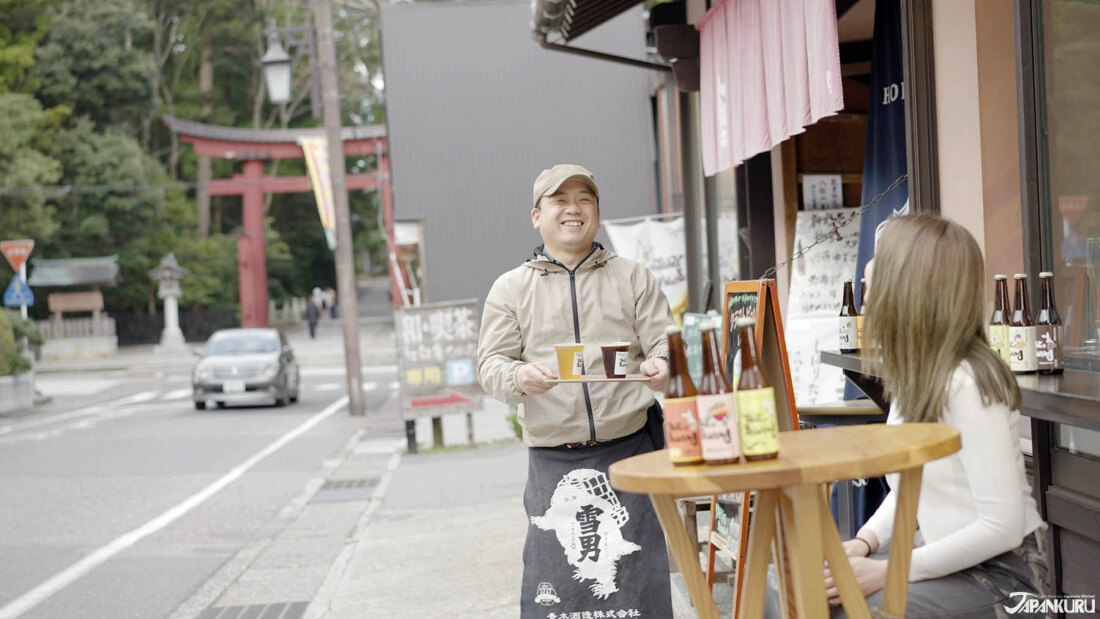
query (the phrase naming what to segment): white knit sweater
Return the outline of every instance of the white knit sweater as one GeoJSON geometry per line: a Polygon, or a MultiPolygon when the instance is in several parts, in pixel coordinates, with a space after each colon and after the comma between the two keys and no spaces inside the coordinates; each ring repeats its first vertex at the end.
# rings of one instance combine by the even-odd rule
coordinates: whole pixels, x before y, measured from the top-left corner
{"type": "MultiPolygon", "coordinates": [[[[1042,525],[1025,473],[1017,426],[1020,414],[999,403],[984,406],[969,364],[964,361],[949,380],[949,396],[941,423],[956,427],[961,433],[962,449],[954,455],[924,464],[917,518],[924,544],[912,552],[910,582],[940,577],[966,569],[1019,546],[1025,536],[1042,525]]],[[[861,530],[873,531],[883,549],[891,541],[896,506],[897,474],[886,475],[891,490],[879,508],[861,530]]],[[[902,424],[902,419],[896,403],[890,410],[887,424],[902,424]]]]}

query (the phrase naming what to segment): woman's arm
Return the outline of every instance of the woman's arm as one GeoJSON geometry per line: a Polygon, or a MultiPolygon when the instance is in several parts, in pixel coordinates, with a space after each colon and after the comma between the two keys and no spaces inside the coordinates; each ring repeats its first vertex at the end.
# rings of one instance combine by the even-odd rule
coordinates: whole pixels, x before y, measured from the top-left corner
{"type": "Polygon", "coordinates": [[[974,521],[942,538],[914,550],[910,573],[910,582],[940,577],[966,569],[1018,546],[1025,533],[1025,495],[1017,462],[1019,448],[1009,423],[1010,411],[1002,404],[983,405],[977,386],[968,378],[966,383],[955,391],[949,400],[944,422],[957,427],[961,434],[962,448],[958,455],[967,479],[971,496],[956,497],[958,501],[972,502],[978,516],[974,521]]]}

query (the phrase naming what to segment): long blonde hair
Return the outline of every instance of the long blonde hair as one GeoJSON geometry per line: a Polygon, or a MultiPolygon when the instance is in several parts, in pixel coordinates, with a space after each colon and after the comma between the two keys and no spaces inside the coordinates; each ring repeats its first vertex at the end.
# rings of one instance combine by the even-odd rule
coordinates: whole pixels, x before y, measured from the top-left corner
{"type": "Polygon", "coordinates": [[[977,243],[964,227],[945,219],[924,214],[890,219],[877,245],[865,329],[864,361],[870,364],[883,379],[885,395],[896,402],[906,422],[940,422],[947,402],[950,379],[961,363],[968,361],[985,406],[997,401],[1016,411],[1022,400],[1014,375],[987,341],[984,322],[984,263],[977,243]]]}

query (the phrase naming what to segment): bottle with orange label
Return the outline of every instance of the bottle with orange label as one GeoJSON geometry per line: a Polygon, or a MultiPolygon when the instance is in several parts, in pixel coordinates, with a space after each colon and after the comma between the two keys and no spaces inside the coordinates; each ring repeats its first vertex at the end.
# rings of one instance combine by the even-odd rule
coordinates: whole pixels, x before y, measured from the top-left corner
{"type": "Polygon", "coordinates": [[[703,462],[702,450],[697,409],[697,390],[691,379],[687,363],[681,329],[678,325],[670,325],[666,330],[669,347],[669,379],[664,406],[664,415],[666,446],[673,464],[697,464],[703,462]]]}
{"type": "Polygon", "coordinates": [[[737,408],[741,434],[741,448],[745,460],[750,461],[772,459],[778,457],[778,426],[774,388],[769,385],[760,366],[754,335],[755,323],[754,318],[739,318],[735,324],[739,331],[742,368],[736,395],[737,408]]]}
{"type": "Polygon", "coordinates": [[[697,390],[697,408],[699,419],[703,461],[709,464],[724,464],[737,462],[740,457],[740,433],[733,390],[722,368],[716,336],[719,319],[712,319],[703,325],[701,330],[702,352],[702,375],[697,390]]]}

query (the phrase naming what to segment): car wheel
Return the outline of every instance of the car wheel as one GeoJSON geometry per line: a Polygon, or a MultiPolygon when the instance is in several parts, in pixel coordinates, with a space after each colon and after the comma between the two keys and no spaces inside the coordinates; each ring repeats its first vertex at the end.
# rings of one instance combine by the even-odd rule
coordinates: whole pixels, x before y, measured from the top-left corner
{"type": "Polygon", "coordinates": [[[293,393],[289,397],[289,401],[292,403],[297,403],[299,399],[300,387],[300,375],[296,373],[295,386],[293,393]]]}
{"type": "Polygon", "coordinates": [[[204,401],[195,401],[194,404],[194,408],[197,410],[205,410],[206,408],[206,402],[204,401]]]}
{"type": "Polygon", "coordinates": [[[218,401],[217,403],[216,401],[216,406],[218,409],[222,409],[226,408],[226,403],[222,401],[218,401]]]}

